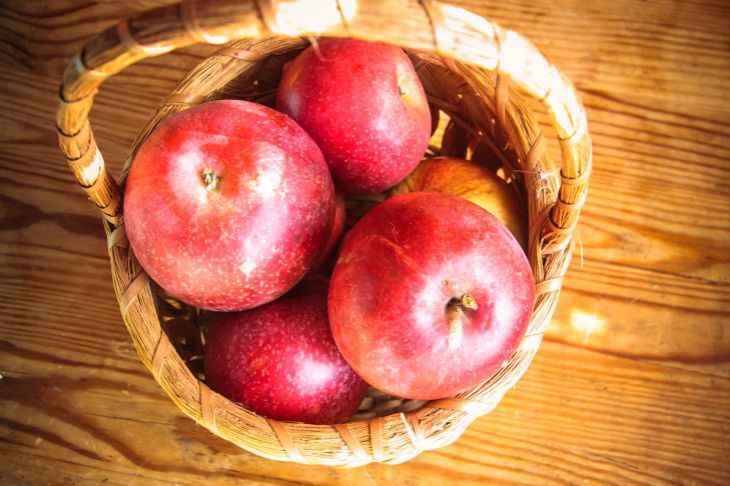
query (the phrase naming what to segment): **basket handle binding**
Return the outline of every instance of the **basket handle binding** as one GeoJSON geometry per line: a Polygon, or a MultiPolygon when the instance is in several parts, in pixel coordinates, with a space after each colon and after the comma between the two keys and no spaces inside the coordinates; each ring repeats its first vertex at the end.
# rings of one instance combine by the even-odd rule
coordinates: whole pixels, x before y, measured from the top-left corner
{"type": "MultiPolygon", "coordinates": [[[[316,35],[345,36],[394,43],[408,48],[432,52],[504,74],[526,92],[543,103],[549,112],[559,137],[563,160],[559,193],[544,221],[537,254],[547,257],[570,252],[573,231],[586,196],[591,164],[591,147],[585,111],[572,85],[524,38],[461,9],[429,0],[405,3],[398,0],[367,0],[355,5],[355,0],[191,0],[184,3],[147,11],[106,30],[90,40],[65,71],[60,91],[60,106],[56,122],[61,149],[74,176],[108,223],[115,226],[121,223],[120,189],[116,181],[106,168],[89,124],[88,115],[98,88],[104,80],[136,62],[199,42],[221,44],[233,39],[281,34],[293,36],[316,35]]],[[[484,398],[469,394],[428,404],[425,409],[443,409],[463,412],[473,419],[492,408],[497,402],[482,403],[484,398]]],[[[538,296],[554,296],[559,289],[569,258],[545,273],[536,274],[538,296]]],[[[521,162],[526,171],[533,170],[535,158],[546,149],[541,135],[521,162]]],[[[524,339],[521,348],[536,350],[541,332],[524,339]]],[[[521,361],[519,369],[509,371],[515,382],[529,363],[531,356],[521,361]]],[[[169,341],[162,335],[153,355],[165,355],[160,350],[169,341]]],[[[555,300],[550,298],[540,313],[551,315],[555,300]]],[[[554,177],[550,174],[535,174],[535,177],[554,177]]],[[[294,456],[282,440],[289,457],[294,456]]],[[[159,380],[159,362],[154,376],[159,380]]],[[[201,395],[208,389],[201,384],[201,395]]]]}

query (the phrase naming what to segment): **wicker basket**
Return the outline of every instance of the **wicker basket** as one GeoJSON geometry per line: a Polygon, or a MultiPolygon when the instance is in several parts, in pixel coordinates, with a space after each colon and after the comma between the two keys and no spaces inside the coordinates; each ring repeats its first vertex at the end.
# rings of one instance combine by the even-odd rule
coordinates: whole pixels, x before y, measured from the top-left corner
{"type": "Polygon", "coordinates": [[[585,112],[572,86],[526,39],[459,8],[429,1],[346,0],[226,1],[189,3],[148,11],[92,38],[66,71],[60,92],[61,102],[57,123],[61,148],[75,177],[104,216],[114,285],[124,321],[142,360],[162,387],[182,411],[215,434],[257,454],[271,459],[336,466],[357,466],[372,462],[401,463],[424,451],[454,442],[472,421],[493,409],[507,390],[514,386],[529,366],[556,305],[563,278],[572,254],[572,237],[586,193],[592,158],[585,112]],[[162,104],[135,142],[132,152],[159,121],[194,104],[216,98],[242,98],[267,104],[272,101],[283,64],[320,35],[379,40],[402,46],[410,54],[433,108],[449,117],[448,146],[431,146],[434,153],[491,153],[491,168],[500,167],[525,199],[529,212],[529,256],[536,283],[536,302],[526,336],[506,366],[482,384],[458,396],[426,403],[390,397],[373,390],[352,422],[332,426],[277,422],[263,418],[211,391],[200,377],[201,341],[196,329],[200,313],[167,297],[142,271],[125,237],[119,185],[105,167],[87,119],[95,93],[102,81],[138,61],[198,42],[228,44],[193,70],[162,104]],[[562,155],[562,170],[553,169],[545,140],[527,102],[511,86],[542,102],[557,133],[562,155]]]}

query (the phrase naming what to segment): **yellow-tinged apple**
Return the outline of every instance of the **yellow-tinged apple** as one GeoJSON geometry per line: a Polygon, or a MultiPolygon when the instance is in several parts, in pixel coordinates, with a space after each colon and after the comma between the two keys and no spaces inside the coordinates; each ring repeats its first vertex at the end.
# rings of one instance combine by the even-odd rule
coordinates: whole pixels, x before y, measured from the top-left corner
{"type": "Polygon", "coordinates": [[[527,219],[523,208],[512,187],[489,170],[473,162],[458,158],[448,157],[437,157],[422,161],[416,169],[404,180],[390,191],[391,196],[417,191],[446,193],[464,198],[487,210],[506,226],[524,249],[527,243],[527,219]]]}

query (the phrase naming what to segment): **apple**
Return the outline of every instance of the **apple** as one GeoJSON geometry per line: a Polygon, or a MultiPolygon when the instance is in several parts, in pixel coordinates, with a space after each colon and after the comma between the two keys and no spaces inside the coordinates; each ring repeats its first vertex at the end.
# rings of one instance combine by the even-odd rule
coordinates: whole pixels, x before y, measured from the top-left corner
{"type": "Polygon", "coordinates": [[[335,341],[345,359],[362,378],[378,389],[400,397],[427,400],[450,396],[475,386],[496,372],[513,353],[525,332],[533,307],[534,285],[529,263],[515,239],[499,221],[483,209],[465,199],[441,193],[413,192],[388,199],[370,211],[347,234],[331,279],[328,300],[330,323],[335,341]]]}
{"type": "Polygon", "coordinates": [[[342,357],[333,340],[327,318],[327,284],[306,279],[291,294],[256,309],[235,313],[214,314],[206,336],[204,359],[206,381],[212,389],[256,413],[272,419],[320,424],[340,423],[350,419],[363,399],[368,386],[350,367],[342,357]]]}
{"type": "Polygon", "coordinates": [[[409,59],[402,49],[391,45],[352,39],[325,39],[316,47],[310,46],[296,58],[285,65],[277,93],[276,107],[296,120],[320,146],[330,168],[337,188],[348,196],[363,195],[384,190],[399,182],[417,165],[427,147],[431,131],[430,109],[423,88],[409,59]]]}
{"type": "Polygon", "coordinates": [[[243,310],[266,303],[285,293],[303,277],[321,254],[331,231],[335,202],[333,183],[320,150],[308,135],[290,118],[272,109],[245,101],[221,100],[206,103],[171,116],[153,131],[137,152],[127,180],[124,196],[124,222],[130,243],[141,265],[154,281],[176,298],[196,307],[219,311],[243,310]]]}
{"type": "Polygon", "coordinates": [[[318,269],[323,266],[326,261],[330,260],[329,257],[340,240],[344,232],[346,216],[346,207],[344,199],[341,195],[337,194],[335,201],[335,212],[332,227],[326,243],[321,255],[317,260],[313,267],[313,268],[318,269]]]}
{"type": "Polygon", "coordinates": [[[509,229],[523,248],[526,248],[527,238],[527,219],[523,208],[512,187],[489,170],[475,163],[463,159],[448,157],[438,157],[424,160],[405,180],[390,191],[391,196],[417,191],[446,193],[464,198],[487,210],[509,229]]]}

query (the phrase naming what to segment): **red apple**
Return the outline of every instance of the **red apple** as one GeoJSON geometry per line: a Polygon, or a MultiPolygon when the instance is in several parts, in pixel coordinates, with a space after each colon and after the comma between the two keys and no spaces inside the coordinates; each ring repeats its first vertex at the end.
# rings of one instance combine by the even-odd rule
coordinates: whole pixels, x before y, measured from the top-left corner
{"type": "Polygon", "coordinates": [[[527,220],[524,209],[512,187],[489,170],[475,163],[463,159],[448,157],[439,157],[425,160],[402,182],[389,191],[392,196],[417,191],[446,193],[464,198],[487,210],[509,229],[523,248],[526,248],[527,238],[527,220]]]}
{"type": "Polygon", "coordinates": [[[529,264],[521,248],[507,229],[485,210],[463,198],[437,193],[415,192],[390,198],[367,213],[347,235],[331,280],[328,300],[330,323],[335,340],[343,356],[358,374],[374,387],[396,396],[426,400],[451,396],[478,384],[498,370],[513,353],[525,331],[533,307],[534,285],[529,264]]]}
{"type": "Polygon", "coordinates": [[[356,411],[364,396],[368,385],[355,374],[342,357],[334,342],[328,325],[326,303],[326,280],[323,286],[316,281],[310,282],[306,283],[290,295],[258,308],[238,313],[214,315],[206,337],[204,360],[206,380],[210,387],[230,399],[263,416],[279,420],[324,424],[345,422],[356,411]]]}
{"type": "Polygon", "coordinates": [[[335,212],[332,227],[327,242],[321,255],[315,263],[314,268],[321,267],[330,255],[342,236],[345,227],[346,209],[344,198],[340,195],[336,195],[335,206],[335,212]]]}
{"type": "Polygon", "coordinates": [[[258,306],[282,295],[299,281],[320,256],[330,233],[334,211],[334,193],[333,184],[320,150],[307,134],[287,116],[268,108],[244,101],[225,100],[206,103],[169,117],[144,142],[137,153],[127,180],[124,198],[124,221],[130,243],[142,266],[157,283],[175,297],[196,307],[221,311],[240,310],[258,306]]]}
{"type": "Polygon", "coordinates": [[[329,39],[321,42],[317,48],[309,47],[285,66],[277,94],[277,108],[291,116],[310,134],[320,147],[328,163],[337,187],[347,195],[359,195],[381,191],[392,186],[404,178],[419,162],[428,144],[431,128],[430,109],[422,86],[410,61],[402,49],[391,45],[351,39],[329,39]]]}

